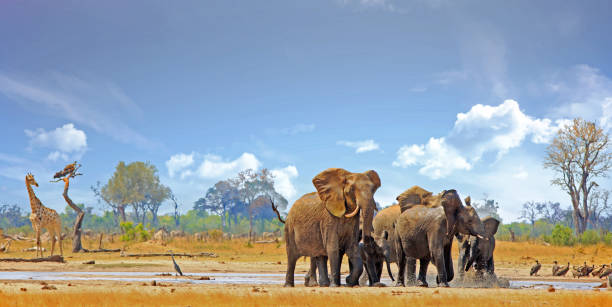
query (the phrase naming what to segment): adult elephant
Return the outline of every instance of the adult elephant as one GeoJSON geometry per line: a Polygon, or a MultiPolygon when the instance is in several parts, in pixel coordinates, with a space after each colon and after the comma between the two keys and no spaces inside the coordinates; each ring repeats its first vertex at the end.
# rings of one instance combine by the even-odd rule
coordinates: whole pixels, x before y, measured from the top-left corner
{"type": "Polygon", "coordinates": [[[399,271],[396,281],[396,286],[404,286],[404,273],[407,268],[409,274],[414,275],[416,259],[420,259],[420,266],[418,280],[420,286],[427,286],[426,276],[428,264],[432,260],[437,269],[437,275],[436,280],[439,286],[448,287],[448,282],[452,280],[454,276],[451,254],[453,236],[458,233],[483,237],[484,227],[474,208],[470,206],[463,206],[458,194],[455,190],[446,190],[435,196],[420,187],[415,186],[401,194],[397,199],[400,205],[401,213],[396,222],[395,231],[395,242],[398,255],[399,271]],[[406,268],[407,259],[411,257],[410,267],[406,268]]]}
{"type": "MultiPolygon", "coordinates": [[[[373,213],[376,207],[373,195],[381,185],[379,175],[373,169],[362,173],[353,173],[340,168],[330,168],[318,174],[312,180],[317,192],[304,195],[294,203],[288,214],[285,225],[285,233],[286,249],[288,261],[285,286],[294,286],[295,263],[302,256],[316,257],[313,259],[329,259],[331,274],[331,282],[328,277],[326,265],[321,265],[325,261],[317,261],[319,272],[319,283],[323,285],[340,286],[340,268],[342,256],[346,254],[351,265],[351,271],[346,280],[347,285],[356,285],[363,268],[363,264],[359,244],[359,226],[360,216],[363,220],[363,237],[371,237],[373,213]]],[[[365,263],[374,269],[375,263],[365,263]]]]}

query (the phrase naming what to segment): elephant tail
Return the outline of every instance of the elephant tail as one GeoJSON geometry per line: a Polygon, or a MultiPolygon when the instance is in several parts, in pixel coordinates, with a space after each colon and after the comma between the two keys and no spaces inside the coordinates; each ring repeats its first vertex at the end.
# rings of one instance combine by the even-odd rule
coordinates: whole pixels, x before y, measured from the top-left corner
{"type": "Polygon", "coordinates": [[[285,224],[285,220],[283,220],[276,206],[275,207],[274,201],[270,198],[271,205],[272,209],[277,215],[278,219],[281,223],[285,224]]]}

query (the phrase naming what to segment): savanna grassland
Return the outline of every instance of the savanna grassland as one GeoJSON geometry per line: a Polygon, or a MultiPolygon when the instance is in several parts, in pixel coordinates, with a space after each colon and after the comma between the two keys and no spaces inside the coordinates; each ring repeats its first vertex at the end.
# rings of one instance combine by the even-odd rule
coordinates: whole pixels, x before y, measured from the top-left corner
{"type": "MultiPolygon", "coordinates": [[[[149,283],[135,282],[86,280],[82,281],[0,281],[0,306],[81,306],[85,305],[108,306],[143,306],[147,305],[192,306],[234,306],[238,305],[259,306],[314,306],[331,305],[370,306],[374,303],[378,306],[393,306],[403,304],[435,306],[451,303],[455,306],[492,306],[496,305],[519,306],[599,306],[612,304],[612,291],[605,289],[585,291],[558,290],[551,292],[546,290],[480,289],[455,288],[445,289],[408,287],[404,288],[387,287],[383,288],[305,288],[296,281],[296,288],[286,289],[279,285],[225,285],[181,284],[161,282],[154,286],[149,283]],[[51,286],[55,290],[42,290],[51,286]]],[[[284,243],[254,244],[250,246],[243,240],[208,242],[196,241],[190,238],[176,238],[170,242],[162,243],[152,241],[126,244],[118,241],[104,243],[104,248],[124,248],[125,253],[147,253],[173,251],[177,253],[215,252],[217,257],[176,258],[185,274],[213,272],[284,273],[286,268],[284,243]]],[[[602,245],[579,247],[558,247],[525,242],[498,242],[495,253],[497,275],[511,279],[571,280],[571,277],[549,277],[552,260],[578,265],[584,262],[600,264],[612,262],[612,248],[602,245]],[[535,258],[544,264],[539,277],[529,277],[529,270],[535,258]]],[[[172,263],[169,257],[121,257],[119,253],[72,254],[69,250],[69,244],[64,242],[66,263],[18,263],[0,262],[0,271],[118,271],[173,272],[172,263]],[[82,264],[93,259],[96,264],[82,264]]],[[[32,242],[19,241],[12,244],[11,251],[1,257],[34,258],[34,252],[21,252],[23,248],[33,246],[32,242]]],[[[303,274],[308,268],[308,261],[300,260],[295,274],[303,274]]],[[[84,248],[97,248],[97,242],[84,240],[84,248]]],[[[344,275],[348,270],[348,265],[343,265],[344,275]]],[[[453,260],[457,258],[455,246],[453,260]]],[[[585,280],[599,281],[593,277],[585,280]]]]}

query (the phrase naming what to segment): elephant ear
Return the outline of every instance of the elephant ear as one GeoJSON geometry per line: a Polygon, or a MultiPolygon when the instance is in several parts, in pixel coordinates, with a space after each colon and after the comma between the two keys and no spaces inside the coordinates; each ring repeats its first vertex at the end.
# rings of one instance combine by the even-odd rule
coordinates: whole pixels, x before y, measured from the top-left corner
{"type": "Polygon", "coordinates": [[[444,210],[445,215],[447,223],[447,235],[455,233],[454,232],[457,221],[457,216],[459,211],[463,208],[460,200],[456,190],[444,190],[441,195],[441,204],[444,210]]]}
{"type": "Polygon", "coordinates": [[[324,203],[328,211],[333,215],[337,217],[343,217],[346,211],[344,192],[344,188],[346,181],[346,177],[351,173],[343,169],[337,168],[330,168],[320,173],[311,180],[317,191],[319,197],[324,203]]]}
{"type": "Polygon", "coordinates": [[[379,176],[376,171],[372,170],[368,170],[363,174],[367,175],[374,184],[373,192],[377,190],[381,185],[381,181],[379,176]]]}
{"type": "Polygon", "coordinates": [[[498,227],[500,223],[501,222],[496,219],[491,217],[486,217],[483,221],[485,232],[488,238],[489,237],[493,237],[496,233],[498,229],[498,227]]]}
{"type": "Polygon", "coordinates": [[[400,211],[403,212],[411,208],[416,205],[420,205],[424,203],[424,200],[432,195],[432,193],[418,186],[414,186],[409,189],[405,191],[396,198],[400,206],[400,211]]]}

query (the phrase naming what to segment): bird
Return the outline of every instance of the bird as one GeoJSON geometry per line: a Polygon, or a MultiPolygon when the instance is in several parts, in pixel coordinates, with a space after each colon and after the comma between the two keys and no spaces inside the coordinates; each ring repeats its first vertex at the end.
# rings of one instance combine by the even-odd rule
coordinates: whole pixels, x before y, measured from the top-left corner
{"type": "Polygon", "coordinates": [[[586,267],[584,271],[584,276],[588,276],[595,268],[595,267],[594,263],[591,267],[586,267]]]}
{"type": "MultiPolygon", "coordinates": [[[[612,274],[612,267],[610,267],[608,268],[604,270],[603,269],[601,273],[600,271],[599,278],[602,278],[607,277],[607,276],[612,274]]],[[[611,264],[612,266],[612,263],[611,264]]]]}
{"type": "Polygon", "coordinates": [[[535,260],[536,264],[533,266],[532,267],[530,271],[530,276],[536,275],[537,277],[537,272],[540,270],[541,266],[541,265],[538,260],[535,260]]]}
{"type": "Polygon", "coordinates": [[[74,163],[66,165],[64,169],[61,171],[56,172],[53,178],[57,179],[73,173],[76,170],[77,166],[77,161],[74,162],[74,163]]]}
{"type": "Polygon", "coordinates": [[[567,266],[560,267],[556,273],[555,276],[564,276],[566,275],[570,268],[570,263],[568,262],[567,266]]]}
{"type": "Polygon", "coordinates": [[[176,262],[173,255],[173,253],[171,250],[171,255],[175,271],[181,276],[183,276],[183,274],[179,266],[176,262]]]}
{"type": "Polygon", "coordinates": [[[556,276],[556,273],[559,269],[560,268],[557,261],[556,260],[552,262],[555,264],[553,264],[552,271],[552,276],[556,276]]]}
{"type": "Polygon", "coordinates": [[[605,264],[601,265],[598,269],[592,271],[592,273],[591,273],[593,277],[598,277],[601,272],[606,268],[607,264],[605,264]]]}

